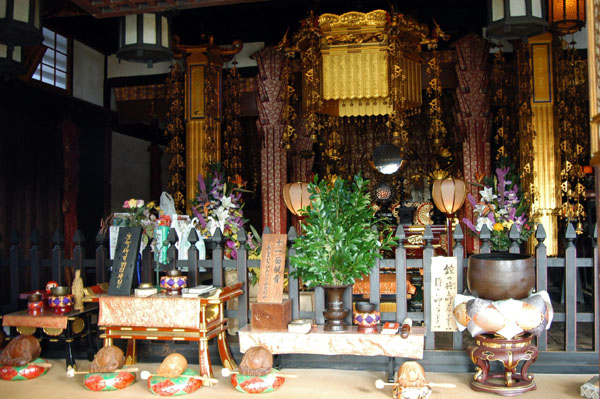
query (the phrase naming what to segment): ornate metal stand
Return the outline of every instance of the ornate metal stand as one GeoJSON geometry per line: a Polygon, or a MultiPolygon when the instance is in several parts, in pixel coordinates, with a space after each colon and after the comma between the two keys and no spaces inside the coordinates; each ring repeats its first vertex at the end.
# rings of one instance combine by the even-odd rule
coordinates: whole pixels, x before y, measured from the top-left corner
{"type": "Polygon", "coordinates": [[[537,360],[538,352],[537,348],[533,342],[534,335],[526,333],[511,339],[506,339],[485,334],[476,336],[474,345],[470,345],[468,349],[471,359],[477,366],[477,370],[470,385],[473,390],[489,392],[505,396],[515,396],[537,388],[532,374],[527,374],[528,368],[537,360]],[[490,373],[490,361],[498,361],[502,363],[504,373],[490,373]],[[520,361],[524,361],[521,367],[521,372],[516,372],[520,361]]]}

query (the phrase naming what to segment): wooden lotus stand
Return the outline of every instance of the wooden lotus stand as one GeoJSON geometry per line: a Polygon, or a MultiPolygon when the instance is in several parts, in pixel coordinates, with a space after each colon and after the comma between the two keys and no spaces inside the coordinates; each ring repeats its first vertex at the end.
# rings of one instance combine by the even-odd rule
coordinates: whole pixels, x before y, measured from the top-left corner
{"type": "Polygon", "coordinates": [[[538,350],[533,341],[534,336],[528,332],[511,339],[506,339],[487,334],[475,336],[475,344],[469,346],[468,350],[472,361],[478,366],[476,373],[471,381],[471,388],[475,390],[493,393],[504,396],[515,396],[537,388],[532,374],[527,373],[530,366],[537,360],[538,350]],[[502,362],[503,372],[499,373],[490,373],[490,361],[502,362]],[[517,372],[518,364],[523,361],[521,371],[517,372]]]}

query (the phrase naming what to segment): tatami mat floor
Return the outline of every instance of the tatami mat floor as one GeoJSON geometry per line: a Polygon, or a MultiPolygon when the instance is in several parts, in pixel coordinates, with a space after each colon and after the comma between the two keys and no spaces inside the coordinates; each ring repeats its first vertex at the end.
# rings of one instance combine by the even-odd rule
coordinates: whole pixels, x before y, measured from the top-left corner
{"type": "MultiPolygon", "coordinates": [[[[323,369],[297,369],[281,370],[290,373],[297,374],[298,378],[288,379],[278,391],[263,395],[249,395],[235,391],[228,379],[220,375],[221,366],[214,366],[214,372],[220,383],[210,387],[203,387],[188,397],[217,399],[224,398],[268,398],[272,399],[283,398],[289,399],[352,398],[368,399],[373,398],[392,398],[392,388],[387,386],[382,390],[375,389],[375,380],[385,378],[384,372],[323,369]]],[[[53,366],[47,374],[34,380],[14,382],[0,380],[0,398],[13,399],[42,399],[85,398],[138,399],[144,397],[155,397],[148,389],[146,381],[139,380],[125,390],[110,392],[90,392],[83,387],[83,375],[77,375],[71,379],[66,376],[64,360],[50,360],[53,366]]],[[[579,398],[580,388],[593,375],[553,374],[536,374],[535,378],[537,390],[525,393],[520,397],[532,399],[579,398]]],[[[471,374],[427,373],[427,379],[432,382],[456,384],[456,388],[434,388],[431,399],[442,398],[493,398],[497,395],[472,391],[469,386],[471,374]]],[[[137,366],[142,370],[156,371],[158,363],[142,363],[137,366]]],[[[80,370],[87,368],[89,362],[79,359],[78,364],[80,370]]]]}

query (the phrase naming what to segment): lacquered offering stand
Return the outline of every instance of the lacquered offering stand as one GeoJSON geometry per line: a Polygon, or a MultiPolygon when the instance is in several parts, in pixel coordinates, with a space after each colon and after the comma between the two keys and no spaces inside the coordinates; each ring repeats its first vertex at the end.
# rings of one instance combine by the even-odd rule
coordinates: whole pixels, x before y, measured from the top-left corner
{"type": "Polygon", "coordinates": [[[218,350],[223,366],[234,370],[236,364],[230,352],[227,342],[227,325],[228,319],[224,317],[224,306],[226,302],[243,294],[241,282],[217,290],[209,296],[202,296],[195,298],[189,298],[161,293],[146,297],[120,296],[103,296],[99,298],[100,311],[98,324],[103,332],[100,337],[104,339],[104,345],[111,345],[113,339],[128,339],[126,363],[134,365],[137,361],[136,340],[197,341],[199,346],[199,359],[200,375],[204,377],[213,377],[212,369],[208,349],[208,341],[214,338],[218,339],[218,350]]]}
{"type": "Polygon", "coordinates": [[[531,390],[535,390],[536,386],[533,375],[527,372],[530,366],[537,360],[538,352],[537,348],[533,341],[534,336],[528,332],[511,339],[507,339],[488,334],[476,335],[474,344],[469,346],[468,351],[472,360],[477,366],[477,371],[471,382],[471,388],[475,390],[493,393],[505,396],[515,396],[531,390]],[[502,367],[502,372],[496,373],[489,373],[492,360],[500,363],[502,367]],[[520,362],[522,362],[520,371],[517,370],[520,362]]]}
{"type": "Polygon", "coordinates": [[[73,310],[63,313],[58,313],[45,306],[41,312],[32,312],[27,309],[7,314],[2,317],[2,327],[10,327],[11,333],[11,337],[15,337],[20,334],[27,334],[34,335],[43,340],[65,343],[66,356],[66,368],[75,368],[76,363],[72,348],[72,343],[80,339],[86,339],[88,344],[88,359],[91,361],[96,350],[93,343],[92,336],[95,330],[94,318],[92,316],[98,313],[98,305],[93,303],[86,303],[83,311],[73,310]]]}

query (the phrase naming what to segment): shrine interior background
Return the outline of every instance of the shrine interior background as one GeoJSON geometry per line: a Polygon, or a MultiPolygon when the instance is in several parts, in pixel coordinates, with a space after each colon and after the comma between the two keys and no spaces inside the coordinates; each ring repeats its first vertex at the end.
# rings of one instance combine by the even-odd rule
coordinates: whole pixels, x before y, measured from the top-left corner
{"type": "MultiPolygon", "coordinates": [[[[392,202],[415,208],[430,200],[430,179],[437,170],[472,180],[481,173],[492,174],[497,157],[503,153],[524,166],[524,157],[532,157],[531,142],[523,143],[525,135],[498,134],[504,130],[523,130],[522,126],[511,125],[519,115],[519,70],[530,61],[519,52],[525,41],[502,42],[503,61],[497,61],[498,46],[482,37],[487,22],[485,1],[422,1],[412,5],[386,1],[324,1],[295,1],[235,2],[223,1],[221,5],[180,10],[172,17],[172,30],[183,50],[192,53],[191,47],[215,50],[222,64],[220,87],[215,89],[220,101],[213,121],[224,131],[218,140],[220,147],[204,148],[206,163],[218,152],[221,160],[237,159],[230,171],[241,173],[251,193],[245,194],[244,215],[259,232],[265,224],[261,147],[265,146],[265,132],[261,125],[259,74],[260,53],[265,48],[284,47],[284,37],[290,38],[310,12],[340,14],[350,11],[389,10],[392,6],[428,29],[434,37],[437,23],[441,31],[431,47],[422,46],[419,91],[423,101],[403,113],[406,126],[399,138],[386,116],[321,117],[318,139],[313,142],[300,121],[296,127],[298,135],[281,168],[288,181],[307,180],[314,172],[321,176],[363,174],[372,181],[373,193],[378,184],[387,182],[395,194],[392,202]],[[406,165],[399,174],[386,178],[369,165],[376,146],[393,142],[401,148],[406,165]],[[470,123],[479,125],[481,148],[464,150],[470,141],[470,123]],[[469,104],[481,107],[467,110],[464,95],[471,89],[485,97],[469,104]],[[227,126],[233,126],[238,123],[235,149],[228,145],[227,126]],[[478,55],[485,66],[469,75],[460,72],[467,69],[478,55]],[[245,43],[240,54],[226,54],[236,39],[245,43]],[[237,70],[234,90],[229,90],[233,65],[237,70]],[[231,96],[234,91],[239,112],[231,112],[231,96]],[[504,100],[493,97],[501,86],[505,89],[504,100]],[[481,165],[469,172],[465,167],[469,162],[481,165]],[[437,76],[440,87],[428,91],[437,76]],[[437,59],[437,71],[426,62],[437,59]],[[501,120],[496,117],[501,111],[510,117],[501,120]],[[469,150],[474,160],[464,159],[469,150]],[[437,99],[440,108],[430,106],[437,99]]],[[[0,251],[9,252],[12,231],[19,230],[23,247],[28,248],[33,227],[43,236],[42,250],[50,252],[50,238],[58,226],[64,231],[67,254],[73,244],[70,238],[77,227],[84,233],[86,252],[93,253],[101,219],[121,209],[122,202],[132,197],[158,201],[161,192],[179,188],[185,197],[185,188],[173,181],[172,159],[176,156],[167,127],[173,110],[168,81],[173,65],[183,61],[157,62],[151,67],[118,59],[118,17],[93,18],[78,1],[45,1],[42,25],[68,39],[65,90],[54,87],[26,76],[4,78],[0,83],[0,119],[2,123],[0,138],[0,236],[0,251]]],[[[581,224],[588,236],[594,218],[594,179],[587,171],[571,183],[579,195],[570,197],[568,206],[561,209],[562,199],[557,199],[553,209],[557,235],[565,220],[581,224]]],[[[555,138],[557,185],[561,183],[561,163],[568,162],[577,167],[588,167],[590,158],[589,123],[583,122],[575,135],[555,138]]],[[[579,61],[586,63],[587,28],[565,38],[579,61]]],[[[303,70],[298,56],[290,62],[299,111],[303,97],[303,70]]],[[[587,82],[580,84],[575,98],[584,121],[587,116],[587,82]]],[[[286,231],[291,222],[286,216],[276,230],[286,231]]],[[[555,113],[569,112],[554,101],[555,113]]],[[[547,43],[556,48],[556,38],[548,37],[547,43]]],[[[287,212],[281,200],[278,212],[287,212]]],[[[536,174],[541,177],[547,172],[541,168],[536,174]]],[[[288,141],[279,144],[284,153],[288,141]]],[[[186,205],[178,204],[183,213],[186,205]]]]}

